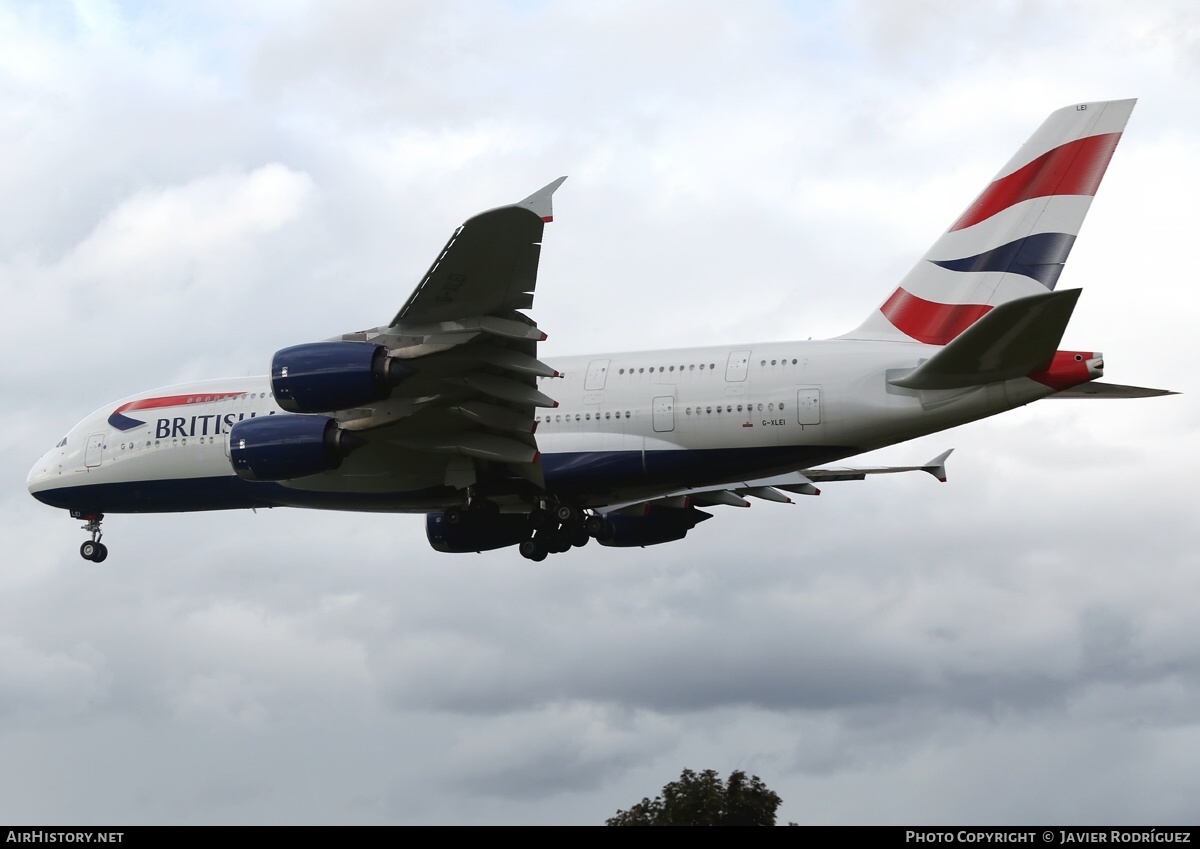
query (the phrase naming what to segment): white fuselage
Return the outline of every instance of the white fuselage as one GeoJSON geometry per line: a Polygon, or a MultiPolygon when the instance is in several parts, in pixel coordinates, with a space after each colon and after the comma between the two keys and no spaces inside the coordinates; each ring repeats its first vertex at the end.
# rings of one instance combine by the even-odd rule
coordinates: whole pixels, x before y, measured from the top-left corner
{"type": "MultiPolygon", "coordinates": [[[[1051,394],[1053,389],[1024,377],[960,390],[918,391],[888,384],[939,349],[917,343],[823,340],[611,354],[549,360],[562,376],[540,379],[538,388],[560,406],[538,411],[536,437],[548,493],[561,493],[582,506],[610,503],[621,497],[650,497],[680,488],[804,469],[992,415],[1051,394]]],[[[409,454],[389,444],[386,428],[368,432],[373,445],[349,458],[342,469],[282,483],[247,482],[234,476],[229,457],[229,430],[239,419],[286,414],[273,401],[269,379],[261,377],[228,379],[176,386],[124,398],[81,421],[30,470],[29,490],[48,504],[81,511],[154,512],[282,505],[415,512],[444,509],[462,498],[446,485],[446,458],[409,454]]]]}

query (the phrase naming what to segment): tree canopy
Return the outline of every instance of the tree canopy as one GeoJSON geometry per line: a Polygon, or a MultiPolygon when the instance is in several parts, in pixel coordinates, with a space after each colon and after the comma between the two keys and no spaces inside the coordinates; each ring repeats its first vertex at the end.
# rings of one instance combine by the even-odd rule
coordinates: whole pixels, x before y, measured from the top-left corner
{"type": "Polygon", "coordinates": [[[646,798],[628,810],[620,810],[605,822],[610,826],[770,826],[775,824],[776,811],[782,800],[755,775],[748,779],[743,771],[734,770],[724,782],[715,770],[705,770],[701,774],[685,768],[679,779],[664,786],[660,795],[651,800],[646,798]]]}

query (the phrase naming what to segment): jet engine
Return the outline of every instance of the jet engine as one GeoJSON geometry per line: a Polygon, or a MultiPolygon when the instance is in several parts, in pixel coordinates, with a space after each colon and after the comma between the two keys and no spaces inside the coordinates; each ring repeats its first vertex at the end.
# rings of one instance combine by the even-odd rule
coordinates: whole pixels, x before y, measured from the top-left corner
{"type": "Polygon", "coordinates": [[[426,534],[431,547],[440,552],[451,553],[474,553],[516,545],[530,538],[532,531],[527,514],[505,514],[465,511],[459,523],[448,522],[444,513],[432,513],[426,515],[426,534]]]}
{"type": "Polygon", "coordinates": [[[609,531],[596,539],[600,544],[612,547],[643,547],[682,539],[696,525],[712,517],[709,513],[693,508],[675,508],[647,505],[644,515],[629,515],[617,512],[608,513],[604,517],[610,525],[609,531]]]}
{"type": "Polygon", "coordinates": [[[305,343],[278,351],[272,359],[271,382],[276,403],[286,411],[296,413],[317,413],[347,409],[387,399],[393,388],[416,372],[411,367],[389,356],[386,347],[363,342],[338,342],[305,343]]]}
{"type": "Polygon", "coordinates": [[[346,455],[364,443],[362,438],[342,430],[334,419],[324,416],[294,415],[278,415],[247,419],[237,422],[230,431],[230,458],[235,473],[242,479],[253,481],[279,481],[299,478],[337,469],[346,455]]]}

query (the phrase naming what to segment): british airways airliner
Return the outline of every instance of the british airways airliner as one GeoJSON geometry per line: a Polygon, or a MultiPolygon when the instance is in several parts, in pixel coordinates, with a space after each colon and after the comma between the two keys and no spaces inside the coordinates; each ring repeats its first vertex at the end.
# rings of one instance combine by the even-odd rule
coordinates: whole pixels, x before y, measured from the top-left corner
{"type": "Polygon", "coordinates": [[[439,552],[475,552],[511,546],[535,562],[595,539],[605,546],[645,546],[681,539],[720,505],[749,506],[748,498],[790,503],[792,495],[817,495],[821,484],[886,472],[925,471],[944,481],[947,452],[921,465],[895,467],[828,467],[829,463],[992,415],[1044,398],[1148,397],[1168,392],[1099,382],[1105,361],[1099,352],[1056,350],[1081,290],[1055,290],[1060,273],[1136,101],[1078,103],[1053,112],[860,327],[832,339],[607,354],[542,361],[536,349],[545,336],[530,316],[543,233],[561,177],[524,200],[475,215],[457,229],[402,308],[387,325],[279,350],[267,376],[188,384],[142,393],[106,405],[76,426],[34,465],[27,482],[33,496],[86,522],[82,557],[99,563],[107,557],[100,526],[105,512],[169,512],[281,506],[426,514],[428,542],[439,552]]]}

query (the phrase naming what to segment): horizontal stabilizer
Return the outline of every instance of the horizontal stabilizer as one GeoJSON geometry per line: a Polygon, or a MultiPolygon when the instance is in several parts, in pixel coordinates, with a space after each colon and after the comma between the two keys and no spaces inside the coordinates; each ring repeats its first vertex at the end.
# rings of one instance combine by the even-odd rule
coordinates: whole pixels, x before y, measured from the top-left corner
{"type": "Polygon", "coordinates": [[[1138,398],[1155,397],[1180,394],[1174,391],[1168,390],[1092,382],[1082,384],[1057,393],[1048,397],[1057,399],[1080,398],[1138,398]]]}
{"type": "Polygon", "coordinates": [[[991,310],[929,359],[907,375],[889,381],[892,385],[921,390],[952,389],[985,384],[1024,376],[1044,368],[1051,362],[1082,290],[1076,289],[1028,296],[1003,303],[991,310]]]}

